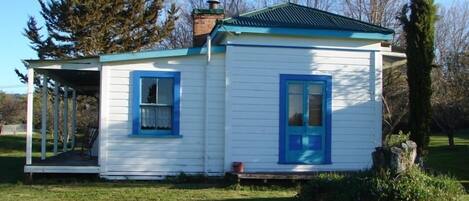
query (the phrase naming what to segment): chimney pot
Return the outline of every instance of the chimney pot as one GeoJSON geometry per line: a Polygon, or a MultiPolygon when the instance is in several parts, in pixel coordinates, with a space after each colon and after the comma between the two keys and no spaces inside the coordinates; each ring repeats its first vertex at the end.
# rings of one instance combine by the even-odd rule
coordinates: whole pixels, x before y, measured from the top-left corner
{"type": "Polygon", "coordinates": [[[219,0],[208,0],[207,2],[209,5],[209,9],[218,9],[218,4],[219,6],[220,2],[219,0]]]}
{"type": "Polygon", "coordinates": [[[208,0],[207,2],[209,5],[209,9],[195,9],[193,12],[193,47],[199,47],[205,45],[207,35],[212,31],[218,20],[222,20],[224,17],[224,10],[218,8],[220,1],[218,0],[208,0]]]}

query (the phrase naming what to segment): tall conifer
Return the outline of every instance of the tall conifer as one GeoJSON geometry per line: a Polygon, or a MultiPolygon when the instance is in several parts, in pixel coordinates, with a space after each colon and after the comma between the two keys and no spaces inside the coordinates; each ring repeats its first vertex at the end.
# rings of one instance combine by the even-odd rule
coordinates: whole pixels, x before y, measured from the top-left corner
{"type": "Polygon", "coordinates": [[[431,72],[434,60],[434,41],[435,31],[436,9],[433,0],[411,0],[410,4],[403,9],[401,20],[403,24],[406,38],[407,72],[409,91],[409,120],[411,135],[411,139],[415,141],[419,146],[418,153],[421,156],[423,150],[427,145],[430,132],[431,114],[431,97],[432,93],[431,84],[431,72]],[[407,16],[409,10],[411,15],[407,16]]]}
{"type": "Polygon", "coordinates": [[[174,27],[177,9],[173,3],[168,12],[163,13],[164,5],[164,0],[52,0],[48,1],[40,0],[41,14],[45,22],[45,31],[47,35],[41,36],[41,29],[37,25],[35,17],[30,17],[25,30],[25,35],[30,40],[31,46],[37,53],[40,59],[74,58],[74,57],[93,56],[104,53],[135,51],[153,48],[158,45],[161,41],[169,36],[174,27]]]}

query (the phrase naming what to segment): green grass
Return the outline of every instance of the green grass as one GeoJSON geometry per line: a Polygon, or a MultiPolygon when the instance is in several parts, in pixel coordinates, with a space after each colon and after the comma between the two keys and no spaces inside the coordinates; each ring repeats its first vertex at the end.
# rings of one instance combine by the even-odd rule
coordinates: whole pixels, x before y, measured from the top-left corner
{"type": "Polygon", "coordinates": [[[469,130],[461,130],[456,134],[455,139],[455,147],[451,149],[448,145],[448,138],[443,135],[438,135],[431,136],[431,138],[428,150],[428,155],[425,162],[428,167],[438,172],[443,173],[449,174],[457,178],[465,186],[467,191],[469,191],[469,130]]]}
{"type": "MultiPolygon", "coordinates": [[[[13,200],[58,200],[62,201],[67,200],[175,200],[246,200],[273,201],[292,200],[297,191],[297,187],[265,186],[245,186],[237,187],[224,185],[223,182],[215,182],[191,184],[181,184],[165,182],[106,182],[87,177],[68,177],[43,178],[37,179],[33,185],[23,185],[23,174],[25,139],[25,135],[0,136],[0,200],[4,201],[13,200]]],[[[469,130],[463,130],[456,135],[456,147],[452,149],[447,146],[447,136],[439,135],[432,136],[426,163],[428,167],[436,171],[453,175],[463,183],[468,190],[469,182],[469,130]]],[[[37,135],[33,139],[33,157],[39,157],[39,139],[37,135]]],[[[469,194],[463,199],[469,201],[469,194]]]]}
{"type": "MultiPolygon", "coordinates": [[[[67,176],[57,176],[53,178],[35,178],[34,185],[27,185],[23,184],[23,168],[25,160],[25,135],[18,135],[16,136],[0,136],[0,201],[35,200],[41,201],[44,200],[53,201],[58,200],[62,201],[71,200],[77,201],[82,200],[88,201],[93,200],[204,200],[220,200],[235,201],[239,200],[258,201],[283,201],[292,200],[296,193],[297,187],[267,186],[228,186],[221,181],[199,182],[200,183],[187,184],[164,182],[118,182],[100,181],[99,179],[87,177],[67,176]]],[[[40,140],[37,135],[33,139],[33,157],[39,157],[39,146],[40,140]]]]}

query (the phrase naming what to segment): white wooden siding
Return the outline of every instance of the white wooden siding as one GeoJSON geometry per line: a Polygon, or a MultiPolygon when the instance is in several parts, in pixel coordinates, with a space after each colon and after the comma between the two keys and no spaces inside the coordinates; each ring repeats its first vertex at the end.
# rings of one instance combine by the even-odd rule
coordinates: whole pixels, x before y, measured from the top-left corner
{"type": "MultiPolygon", "coordinates": [[[[120,176],[133,175],[174,175],[180,172],[197,173],[202,173],[204,164],[203,148],[204,100],[204,72],[207,65],[206,56],[190,56],[186,57],[163,58],[122,63],[123,62],[104,64],[103,71],[107,77],[104,88],[108,90],[104,97],[102,115],[106,116],[104,124],[105,128],[101,139],[106,141],[101,148],[105,150],[106,157],[102,159],[101,164],[105,164],[105,170],[101,172],[102,176],[116,175],[120,176]],[[128,137],[131,133],[132,117],[131,111],[132,99],[132,81],[128,78],[133,70],[164,71],[181,71],[180,127],[180,134],[184,137],[175,139],[153,138],[142,138],[128,137]]],[[[224,89],[225,83],[224,54],[214,54],[209,66],[208,95],[208,117],[208,173],[223,173],[224,129],[224,89]]]]}
{"type": "Polygon", "coordinates": [[[294,38],[288,37],[264,37],[248,35],[232,36],[227,39],[226,63],[228,86],[226,96],[227,102],[226,121],[230,121],[225,129],[227,140],[225,170],[229,170],[231,162],[240,161],[244,163],[246,171],[254,172],[261,171],[360,170],[371,166],[371,153],[376,145],[381,132],[376,119],[381,113],[376,102],[380,100],[374,92],[381,84],[374,81],[375,77],[381,78],[379,73],[374,74],[374,67],[381,68],[380,63],[375,61],[374,52],[380,49],[379,43],[373,41],[294,38]],[[332,75],[332,136],[331,165],[286,165],[278,164],[279,142],[279,74],[307,74],[332,75]],[[307,49],[272,47],[259,47],[263,45],[292,46],[330,48],[336,48],[332,50],[320,49],[307,49]],[[255,47],[251,46],[236,46],[235,44],[260,45],[255,47]],[[362,51],[352,51],[358,49],[362,51]]]}

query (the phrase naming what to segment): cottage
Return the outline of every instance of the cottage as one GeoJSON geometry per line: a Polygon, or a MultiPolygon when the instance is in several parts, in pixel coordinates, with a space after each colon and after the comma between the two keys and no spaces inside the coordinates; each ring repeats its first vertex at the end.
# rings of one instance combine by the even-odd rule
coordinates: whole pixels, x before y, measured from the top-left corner
{"type": "MultiPolygon", "coordinates": [[[[217,8],[217,1],[209,1],[210,9],[198,9],[193,12],[194,22],[194,48],[158,50],[101,55],[96,57],[65,60],[29,60],[28,76],[33,77],[35,72],[41,74],[45,84],[52,79],[55,84],[54,107],[54,149],[46,150],[46,111],[43,106],[41,159],[32,161],[32,139],[33,83],[32,78],[28,84],[28,108],[26,173],[98,173],[101,177],[109,179],[155,179],[184,172],[190,174],[222,175],[231,171],[233,162],[242,162],[246,172],[296,172],[362,170],[371,167],[371,151],[381,144],[381,126],[382,106],[381,102],[383,66],[389,67],[405,59],[403,54],[391,52],[384,44],[392,39],[394,31],[388,29],[327,12],[291,3],[287,3],[224,19],[223,10],[217,8]],[[99,124],[92,146],[92,159],[74,156],[72,148],[75,142],[76,114],[76,94],[89,94],[99,96],[99,124]],[[62,131],[66,143],[60,146],[58,140],[58,124],[68,124],[67,120],[59,122],[59,112],[72,117],[72,129],[62,131]],[[60,90],[65,102],[73,101],[71,112],[67,106],[60,110],[60,90]],[[46,151],[53,152],[54,156],[46,157],[46,151]]],[[[44,86],[43,105],[47,105],[47,90],[44,86]]]]}

